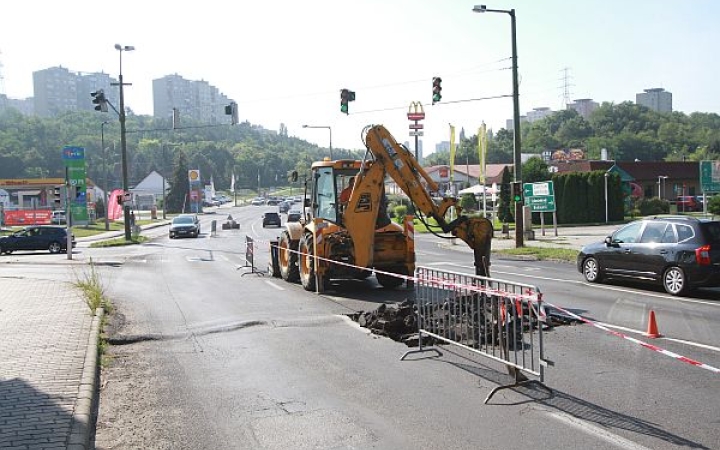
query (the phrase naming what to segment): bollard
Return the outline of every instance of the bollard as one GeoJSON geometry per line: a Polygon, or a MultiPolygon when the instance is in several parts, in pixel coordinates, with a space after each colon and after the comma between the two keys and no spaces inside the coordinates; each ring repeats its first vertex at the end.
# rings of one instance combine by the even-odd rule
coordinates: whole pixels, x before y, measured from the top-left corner
{"type": "Polygon", "coordinates": [[[215,236],[216,234],[217,225],[217,221],[216,220],[212,220],[211,223],[211,236],[215,236]]]}

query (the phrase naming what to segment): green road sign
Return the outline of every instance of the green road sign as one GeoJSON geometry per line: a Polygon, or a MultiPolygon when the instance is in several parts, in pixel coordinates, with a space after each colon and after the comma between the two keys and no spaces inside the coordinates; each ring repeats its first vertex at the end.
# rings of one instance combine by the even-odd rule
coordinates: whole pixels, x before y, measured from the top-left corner
{"type": "Polygon", "coordinates": [[[534,196],[530,197],[526,197],[525,204],[530,207],[531,212],[554,212],[556,207],[555,206],[555,201],[554,196],[534,196]]]}
{"type": "Polygon", "coordinates": [[[556,210],[555,203],[553,181],[544,181],[546,182],[528,183],[523,184],[523,192],[525,200],[525,204],[530,207],[531,212],[553,212],[556,210]]]}
{"type": "Polygon", "coordinates": [[[713,161],[700,161],[700,177],[701,191],[711,193],[720,192],[720,161],[717,160],[713,161]]]}

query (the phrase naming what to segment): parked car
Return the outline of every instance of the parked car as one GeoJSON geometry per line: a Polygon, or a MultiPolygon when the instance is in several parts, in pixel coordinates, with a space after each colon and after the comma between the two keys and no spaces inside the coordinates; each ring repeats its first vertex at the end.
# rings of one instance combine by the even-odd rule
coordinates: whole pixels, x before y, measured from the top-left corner
{"type": "Polygon", "coordinates": [[[606,278],[623,278],[660,283],[670,295],[680,295],[699,287],[720,287],[720,222],[690,217],[662,217],[638,220],[623,226],[602,242],[590,244],[582,248],[577,258],[577,267],[588,282],[599,282],[606,278]]]}
{"type": "Polygon", "coordinates": [[[256,206],[261,206],[265,204],[265,200],[261,197],[256,197],[251,201],[251,205],[256,206]]]}
{"type": "Polygon", "coordinates": [[[182,236],[188,236],[196,238],[198,237],[201,231],[201,226],[198,217],[193,214],[181,214],[172,219],[169,231],[169,238],[171,239],[182,236]]]}
{"type": "MultiPolygon", "coordinates": [[[[8,254],[18,250],[46,250],[53,254],[62,252],[67,250],[67,230],[63,227],[43,225],[37,226],[28,226],[7,236],[0,237],[0,254],[4,253],[8,254]]],[[[73,249],[76,243],[74,235],[70,235],[73,249]]]]}
{"type": "Polygon", "coordinates": [[[678,196],[676,199],[677,212],[687,212],[702,211],[702,205],[700,201],[696,197],[692,196],[678,196]]]}
{"type": "Polygon", "coordinates": [[[287,222],[299,222],[302,216],[301,212],[297,210],[292,210],[294,211],[289,211],[287,217],[287,222]]]}
{"type": "Polygon", "coordinates": [[[51,223],[57,225],[61,225],[66,224],[66,214],[64,210],[55,210],[57,211],[52,211],[51,218],[51,223]]]}
{"type": "Polygon", "coordinates": [[[281,226],[281,218],[278,212],[268,212],[263,214],[262,219],[263,227],[267,227],[273,225],[279,227],[281,226]]]}

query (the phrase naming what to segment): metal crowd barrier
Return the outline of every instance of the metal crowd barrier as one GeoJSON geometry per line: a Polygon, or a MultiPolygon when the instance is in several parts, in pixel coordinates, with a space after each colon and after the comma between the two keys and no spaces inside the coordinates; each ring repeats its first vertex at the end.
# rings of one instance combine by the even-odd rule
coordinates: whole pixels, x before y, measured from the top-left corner
{"type": "Polygon", "coordinates": [[[411,354],[433,351],[442,357],[442,353],[435,345],[423,346],[424,335],[431,341],[457,346],[504,364],[516,380],[513,384],[497,387],[488,394],[485,403],[499,390],[529,383],[540,383],[543,387],[545,367],[552,364],[544,356],[542,324],[546,318],[542,302],[542,296],[537,286],[517,283],[487,277],[444,271],[417,266],[415,276],[415,297],[417,316],[419,348],[403,354],[401,361],[411,354]]]}

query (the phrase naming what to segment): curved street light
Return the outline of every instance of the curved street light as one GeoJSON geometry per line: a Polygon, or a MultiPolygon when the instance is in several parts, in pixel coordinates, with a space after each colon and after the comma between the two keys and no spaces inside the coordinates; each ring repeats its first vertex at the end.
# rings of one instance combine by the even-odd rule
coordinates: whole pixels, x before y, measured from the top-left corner
{"type": "MultiPolygon", "coordinates": [[[[136,49],[132,46],[122,46],[119,44],[115,44],[115,49],[119,51],[119,117],[121,132],[122,178],[123,176],[123,193],[124,197],[129,191],[128,182],[127,152],[126,133],[126,121],[124,101],[124,86],[129,84],[123,83],[122,64],[122,55],[123,51],[132,51],[136,49]]],[[[125,241],[131,241],[130,206],[127,201],[123,201],[123,217],[125,233],[125,241]]]]}
{"type": "Polygon", "coordinates": [[[330,159],[333,160],[332,143],[332,131],[330,126],[320,126],[306,125],[302,125],[303,128],[312,128],[327,129],[329,132],[329,145],[330,159]]]}
{"type": "MultiPolygon", "coordinates": [[[[516,30],[516,18],[515,9],[505,10],[489,9],[484,5],[476,5],[471,11],[481,13],[505,13],[509,15],[511,19],[512,70],[513,100],[514,155],[513,160],[515,176],[514,181],[522,183],[520,118],[519,103],[519,91],[516,30]]],[[[516,248],[523,247],[524,243],[523,234],[524,230],[523,207],[521,202],[516,202],[515,212],[516,244],[516,248]]]]}

